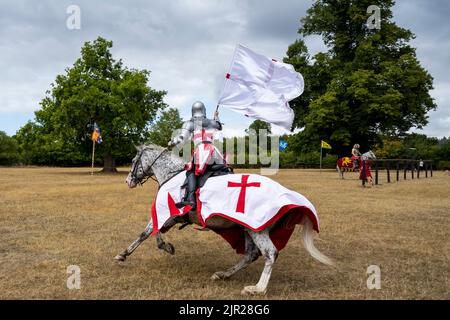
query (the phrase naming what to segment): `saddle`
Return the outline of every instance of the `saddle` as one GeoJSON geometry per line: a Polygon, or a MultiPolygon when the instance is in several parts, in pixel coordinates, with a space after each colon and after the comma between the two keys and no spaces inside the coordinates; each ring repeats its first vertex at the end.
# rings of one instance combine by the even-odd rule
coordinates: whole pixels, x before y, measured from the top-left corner
{"type": "MultiPolygon", "coordinates": [[[[221,176],[221,175],[234,174],[234,172],[232,168],[225,164],[213,164],[211,165],[207,165],[205,172],[200,176],[198,177],[196,189],[203,187],[206,182],[210,177],[221,176]]],[[[187,187],[187,178],[186,178],[181,186],[182,189],[187,187]]]]}
{"type": "MultiPolygon", "coordinates": [[[[204,186],[207,180],[211,177],[219,176],[223,175],[234,174],[233,169],[225,164],[213,164],[211,165],[207,165],[205,172],[201,176],[197,177],[196,189],[195,191],[204,186]]],[[[176,221],[183,224],[179,227],[179,231],[191,223],[188,214],[180,217],[176,217],[175,220],[176,221]]],[[[186,177],[180,188],[185,189],[187,188],[188,180],[186,177]]]]}

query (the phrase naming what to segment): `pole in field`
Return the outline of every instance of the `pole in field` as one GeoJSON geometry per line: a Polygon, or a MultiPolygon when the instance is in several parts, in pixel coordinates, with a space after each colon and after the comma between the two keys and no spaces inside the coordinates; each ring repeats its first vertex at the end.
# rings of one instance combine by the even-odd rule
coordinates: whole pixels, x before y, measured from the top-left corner
{"type": "Polygon", "coordinates": [[[95,151],[95,143],[101,144],[102,142],[101,134],[100,129],[97,123],[95,122],[93,126],[93,130],[91,138],[93,142],[92,155],[91,171],[91,175],[95,174],[94,173],[94,169],[95,151]]]}
{"type": "Polygon", "coordinates": [[[320,158],[320,173],[322,169],[322,166],[323,150],[324,149],[332,149],[331,145],[326,142],[322,140],[321,141],[320,158]]]}
{"type": "Polygon", "coordinates": [[[320,152],[320,173],[322,169],[322,151],[323,149],[321,145],[320,152]]]}
{"type": "Polygon", "coordinates": [[[95,151],[95,142],[93,139],[92,155],[91,173],[92,176],[94,173],[94,167],[95,151]]]}

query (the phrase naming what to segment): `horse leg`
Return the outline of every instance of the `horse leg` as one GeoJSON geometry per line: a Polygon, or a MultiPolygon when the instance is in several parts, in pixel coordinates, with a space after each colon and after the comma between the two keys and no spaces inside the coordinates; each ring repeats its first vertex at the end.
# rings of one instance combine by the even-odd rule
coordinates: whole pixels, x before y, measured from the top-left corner
{"type": "Polygon", "coordinates": [[[336,165],[336,169],[338,172],[341,179],[344,179],[343,172],[344,169],[340,167],[338,166],[340,165],[336,165]]]}
{"type": "Polygon", "coordinates": [[[114,259],[121,262],[125,261],[127,256],[131,255],[138,246],[149,237],[150,234],[152,233],[153,229],[152,221],[150,221],[144,230],[137,239],[130,244],[130,246],[121,253],[115,256],[114,259]]]}
{"type": "Polygon", "coordinates": [[[258,249],[252,239],[246,231],[245,233],[245,253],[241,260],[237,264],[230,268],[225,271],[219,271],[214,273],[211,277],[212,280],[227,279],[233,275],[240,270],[246,267],[250,264],[258,259],[260,253],[258,249]]]}
{"type": "Polygon", "coordinates": [[[265,294],[267,289],[268,282],[269,282],[273,266],[278,255],[278,251],[275,246],[272,242],[269,235],[269,231],[267,228],[259,232],[255,232],[250,230],[247,231],[254,242],[264,257],[265,261],[265,265],[259,281],[255,286],[247,286],[242,290],[241,294],[265,294]]]}
{"type": "Polygon", "coordinates": [[[167,243],[164,241],[160,232],[159,231],[156,235],[157,247],[161,250],[163,250],[172,255],[176,254],[175,253],[175,249],[173,245],[171,243],[167,242],[167,243]]]}
{"type": "Polygon", "coordinates": [[[336,169],[340,177],[340,170],[338,165],[336,165],[336,169]]]}
{"type": "MultiPolygon", "coordinates": [[[[163,250],[168,253],[172,255],[176,254],[175,253],[175,249],[174,246],[170,243],[164,241],[160,232],[159,231],[156,235],[156,237],[157,247],[161,250],[163,250]]],[[[178,223],[180,222],[175,218],[177,217],[172,217],[164,224],[164,228],[168,230],[178,223]]]]}
{"type": "MultiPolygon", "coordinates": [[[[149,237],[153,230],[152,220],[149,222],[144,230],[137,239],[132,242],[123,252],[115,256],[114,259],[122,262],[126,260],[127,256],[131,255],[139,245],[143,242],[149,237]]],[[[172,255],[175,253],[175,248],[171,243],[167,243],[163,240],[160,231],[156,235],[156,240],[158,248],[167,252],[172,255]]]]}

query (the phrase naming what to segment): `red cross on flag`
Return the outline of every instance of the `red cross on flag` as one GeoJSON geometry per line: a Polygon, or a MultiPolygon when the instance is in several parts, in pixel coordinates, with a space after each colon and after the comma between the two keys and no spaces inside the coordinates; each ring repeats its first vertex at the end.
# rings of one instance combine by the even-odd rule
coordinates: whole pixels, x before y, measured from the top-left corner
{"type": "Polygon", "coordinates": [[[291,129],[294,116],[294,112],[289,106],[288,102],[302,94],[304,89],[304,81],[302,75],[296,71],[292,65],[284,63],[254,52],[242,45],[237,45],[231,64],[230,70],[226,75],[226,80],[224,88],[219,99],[218,105],[223,106],[249,117],[262,120],[283,127],[288,130],[291,129]]]}

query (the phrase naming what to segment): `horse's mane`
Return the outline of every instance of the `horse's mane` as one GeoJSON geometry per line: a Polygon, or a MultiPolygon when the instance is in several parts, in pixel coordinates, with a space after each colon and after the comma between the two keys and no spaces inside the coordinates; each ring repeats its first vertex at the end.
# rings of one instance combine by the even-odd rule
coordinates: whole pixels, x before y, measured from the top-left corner
{"type": "Polygon", "coordinates": [[[370,150],[366,152],[361,155],[361,158],[364,159],[369,159],[371,158],[376,159],[376,157],[372,150],[370,150]]]}
{"type": "MultiPolygon", "coordinates": [[[[138,146],[136,146],[137,151],[152,150],[154,150],[162,152],[168,149],[161,146],[152,143],[148,143],[146,144],[142,144],[138,146]]],[[[179,156],[176,152],[169,152],[171,158],[175,160],[178,160],[184,162],[183,158],[179,156]]]]}
{"type": "Polygon", "coordinates": [[[148,144],[142,144],[136,147],[137,150],[140,151],[147,149],[163,151],[161,150],[166,149],[160,146],[155,144],[150,143],[148,144]]]}

